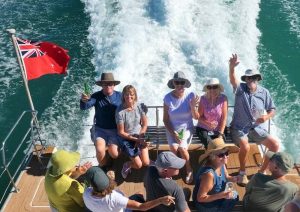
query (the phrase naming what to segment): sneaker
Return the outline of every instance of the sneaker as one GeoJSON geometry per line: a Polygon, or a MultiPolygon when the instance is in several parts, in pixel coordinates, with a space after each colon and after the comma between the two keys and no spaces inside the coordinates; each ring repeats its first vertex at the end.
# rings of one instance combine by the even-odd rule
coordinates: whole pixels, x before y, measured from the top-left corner
{"type": "Polygon", "coordinates": [[[193,179],[193,172],[189,171],[191,172],[187,173],[186,178],[186,184],[188,184],[192,183],[193,179]]]}
{"type": "Polygon", "coordinates": [[[237,184],[242,187],[245,187],[248,183],[249,182],[247,176],[248,175],[243,175],[239,174],[238,177],[238,179],[237,184]]]}
{"type": "Polygon", "coordinates": [[[126,179],[128,175],[131,171],[131,167],[130,167],[128,162],[125,162],[123,165],[123,167],[121,173],[122,177],[125,179],[126,179]]]}

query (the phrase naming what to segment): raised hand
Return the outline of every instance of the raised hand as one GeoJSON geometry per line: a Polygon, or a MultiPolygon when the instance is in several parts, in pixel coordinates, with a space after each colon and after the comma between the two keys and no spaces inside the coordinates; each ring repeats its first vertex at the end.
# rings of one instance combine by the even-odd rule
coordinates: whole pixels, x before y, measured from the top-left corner
{"type": "Polygon", "coordinates": [[[90,95],[86,95],[85,93],[82,93],[81,98],[82,102],[86,102],[90,99],[90,95]]]}
{"type": "Polygon", "coordinates": [[[238,60],[237,54],[232,54],[232,56],[229,60],[229,65],[230,69],[234,69],[240,62],[238,60]]]}
{"type": "Polygon", "coordinates": [[[86,173],[88,169],[92,167],[92,163],[91,162],[88,162],[84,163],[85,164],[79,166],[77,169],[80,175],[85,174],[86,173]]]}
{"type": "Polygon", "coordinates": [[[76,179],[83,174],[85,174],[86,173],[88,169],[92,167],[92,163],[91,162],[87,162],[82,165],[76,166],[76,170],[75,167],[71,170],[70,178],[71,176],[71,178],[76,179]]]}

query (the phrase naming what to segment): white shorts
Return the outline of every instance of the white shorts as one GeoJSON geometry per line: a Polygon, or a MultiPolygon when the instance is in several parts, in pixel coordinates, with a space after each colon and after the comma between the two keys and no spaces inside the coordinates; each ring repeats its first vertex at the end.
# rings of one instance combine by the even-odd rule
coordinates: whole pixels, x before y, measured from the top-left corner
{"type": "Polygon", "coordinates": [[[170,147],[173,146],[177,146],[182,148],[187,149],[189,144],[192,142],[193,134],[191,130],[185,130],[183,138],[181,143],[180,144],[178,143],[177,142],[173,136],[172,137],[168,130],[166,130],[166,134],[168,143],[170,147]]]}

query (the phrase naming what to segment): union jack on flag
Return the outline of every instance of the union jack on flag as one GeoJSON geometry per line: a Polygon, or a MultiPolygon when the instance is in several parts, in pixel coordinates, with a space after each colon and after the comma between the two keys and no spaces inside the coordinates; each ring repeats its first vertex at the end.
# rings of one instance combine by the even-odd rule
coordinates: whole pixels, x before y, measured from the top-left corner
{"type": "Polygon", "coordinates": [[[68,65],[70,58],[66,50],[59,46],[53,43],[49,42],[39,41],[39,42],[27,40],[19,38],[16,38],[16,44],[18,47],[19,53],[21,56],[24,66],[27,79],[28,80],[39,78],[41,76],[47,74],[66,74],[67,65],[68,65]]]}
{"type": "Polygon", "coordinates": [[[46,53],[42,52],[39,48],[40,48],[39,44],[42,42],[37,41],[39,42],[34,41],[26,40],[18,38],[17,39],[17,43],[19,47],[22,58],[22,59],[27,58],[31,58],[41,56],[42,56],[46,53]]]}

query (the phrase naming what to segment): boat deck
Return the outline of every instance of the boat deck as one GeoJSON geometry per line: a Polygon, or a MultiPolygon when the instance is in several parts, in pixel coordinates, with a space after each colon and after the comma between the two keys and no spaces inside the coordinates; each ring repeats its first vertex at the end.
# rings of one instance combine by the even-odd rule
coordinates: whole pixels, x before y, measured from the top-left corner
{"type": "MultiPolygon", "coordinates": [[[[17,183],[17,185],[20,190],[18,193],[12,192],[6,202],[2,209],[3,212],[18,212],[28,211],[37,212],[50,211],[46,193],[44,189],[44,177],[45,171],[38,162],[36,156],[33,156],[31,161],[27,167],[23,170],[17,183]]],[[[128,196],[138,192],[145,193],[143,185],[143,177],[145,169],[137,170],[133,170],[132,172],[125,181],[122,179],[120,171],[124,161],[129,160],[128,158],[122,155],[121,157],[116,160],[112,161],[112,169],[116,171],[116,180],[119,188],[128,196]]],[[[256,173],[262,160],[257,144],[251,144],[251,150],[247,160],[247,169],[248,177],[256,173]]],[[[190,149],[191,163],[194,171],[199,168],[197,161],[200,155],[204,153],[204,150],[198,144],[192,144],[190,149]]],[[[239,166],[238,155],[236,153],[230,155],[227,167],[230,174],[237,174],[239,166]]],[[[192,191],[194,185],[188,185],[184,183],[184,170],[181,170],[180,175],[173,179],[187,191],[192,191]]],[[[295,167],[293,171],[288,175],[288,179],[299,185],[300,185],[299,167],[295,167]]],[[[53,148],[49,147],[43,156],[43,162],[46,164],[49,160],[53,148]]],[[[157,150],[153,147],[150,151],[150,157],[152,160],[156,160],[157,150]]],[[[240,196],[241,200],[244,195],[245,189],[236,185],[235,186],[240,196]]],[[[168,146],[161,145],[159,151],[165,150],[168,146]]],[[[235,207],[235,211],[241,211],[240,205],[235,207]]],[[[192,201],[189,202],[192,209],[192,201]]]]}

